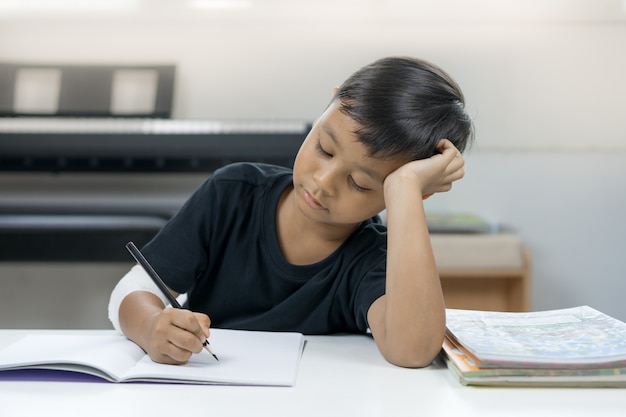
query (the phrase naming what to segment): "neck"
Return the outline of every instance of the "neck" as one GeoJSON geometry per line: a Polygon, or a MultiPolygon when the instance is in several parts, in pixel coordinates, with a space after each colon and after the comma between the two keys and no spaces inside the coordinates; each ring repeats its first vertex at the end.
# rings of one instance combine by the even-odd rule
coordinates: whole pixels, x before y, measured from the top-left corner
{"type": "Polygon", "coordinates": [[[328,257],[342,245],[358,225],[350,228],[340,228],[327,224],[315,222],[304,216],[297,206],[293,194],[293,188],[284,193],[279,202],[276,221],[277,227],[276,233],[282,253],[287,261],[296,265],[306,265],[319,262],[328,257]]]}

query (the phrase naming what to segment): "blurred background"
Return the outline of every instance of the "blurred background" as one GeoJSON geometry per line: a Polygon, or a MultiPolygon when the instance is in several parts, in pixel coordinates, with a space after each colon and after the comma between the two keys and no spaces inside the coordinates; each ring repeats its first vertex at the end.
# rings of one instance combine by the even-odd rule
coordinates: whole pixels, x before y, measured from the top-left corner
{"type": "MultiPolygon", "coordinates": [[[[361,66],[386,55],[411,55],[427,59],[446,69],[461,85],[476,126],[476,143],[466,153],[466,177],[448,193],[427,199],[427,210],[439,212],[472,212],[497,227],[509,228],[518,234],[532,255],[532,310],[548,309],[587,304],[626,321],[623,295],[626,291],[626,103],[626,1],[617,0],[163,0],[0,0],[0,64],[67,65],[176,66],[170,118],[181,120],[235,120],[312,122],[325,108],[334,87],[361,66]]],[[[0,327],[107,327],[106,302],[114,284],[131,264],[130,259],[71,259],[80,242],[65,247],[66,258],[45,260],[5,256],[0,263],[0,327]]],[[[173,212],[209,172],[76,172],[8,169],[0,171],[0,209],[5,214],[26,212],[42,205],[112,206],[123,199],[125,207],[160,205],[165,213],[173,212]]],[[[0,83],[0,104],[12,87],[0,83]]],[[[10,238],[2,249],[11,250],[10,238]]]]}

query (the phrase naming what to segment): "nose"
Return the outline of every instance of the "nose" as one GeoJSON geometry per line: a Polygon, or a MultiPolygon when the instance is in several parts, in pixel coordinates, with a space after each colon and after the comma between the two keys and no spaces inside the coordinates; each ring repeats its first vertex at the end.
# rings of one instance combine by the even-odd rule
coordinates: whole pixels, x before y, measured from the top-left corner
{"type": "Polygon", "coordinates": [[[331,163],[320,165],[313,175],[314,182],[322,193],[328,196],[333,196],[336,192],[336,170],[331,163]]]}

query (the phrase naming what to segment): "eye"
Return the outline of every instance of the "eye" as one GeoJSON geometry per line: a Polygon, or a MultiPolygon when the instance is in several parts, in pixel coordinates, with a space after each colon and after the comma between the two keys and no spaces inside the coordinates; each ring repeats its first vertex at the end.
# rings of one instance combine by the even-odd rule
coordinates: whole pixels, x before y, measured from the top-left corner
{"type": "Polygon", "coordinates": [[[351,175],[349,178],[350,185],[357,191],[360,192],[365,192],[369,190],[368,188],[362,187],[356,183],[353,177],[351,175]]]}
{"type": "Polygon", "coordinates": [[[332,157],[333,155],[326,151],[321,145],[321,143],[319,139],[318,139],[316,143],[316,148],[317,150],[322,156],[327,157],[332,157]]]}

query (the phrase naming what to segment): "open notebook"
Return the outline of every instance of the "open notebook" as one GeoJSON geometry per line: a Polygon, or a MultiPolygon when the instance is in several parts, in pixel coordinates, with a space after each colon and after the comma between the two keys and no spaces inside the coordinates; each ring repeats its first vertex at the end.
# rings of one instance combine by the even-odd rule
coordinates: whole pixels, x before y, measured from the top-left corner
{"type": "Polygon", "coordinates": [[[168,365],[155,363],[135,344],[119,334],[29,334],[0,351],[0,372],[0,379],[6,376],[15,377],[16,370],[33,369],[58,370],[93,375],[112,382],[129,382],[133,381],[208,384],[294,386],[304,343],[304,335],[297,333],[246,331],[217,329],[211,329],[211,344],[220,359],[216,361],[206,350],[194,355],[186,365],[168,365]]]}

